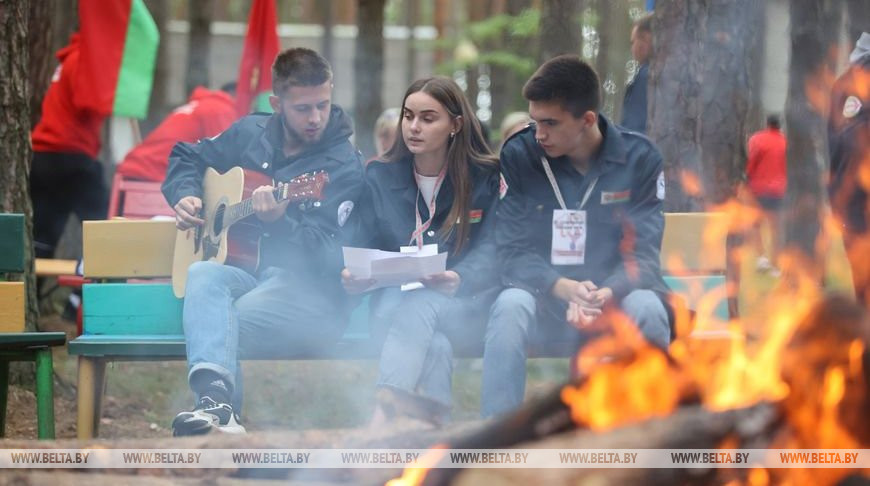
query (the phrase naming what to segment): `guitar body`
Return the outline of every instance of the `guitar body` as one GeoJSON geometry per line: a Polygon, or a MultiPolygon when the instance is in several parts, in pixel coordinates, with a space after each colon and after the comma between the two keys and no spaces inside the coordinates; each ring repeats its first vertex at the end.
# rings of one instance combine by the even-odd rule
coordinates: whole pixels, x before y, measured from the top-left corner
{"type": "MultiPolygon", "coordinates": [[[[235,167],[222,174],[209,167],[204,174],[201,218],[204,222],[203,226],[177,231],[173,262],[172,277],[173,293],[181,299],[185,293],[188,270],[191,264],[200,261],[210,261],[235,266],[253,274],[257,269],[259,262],[259,245],[262,232],[261,227],[253,212],[251,197],[256,188],[267,185],[274,186],[271,178],[258,172],[235,167]]],[[[301,175],[286,183],[279,183],[272,193],[276,201],[321,200],[323,189],[330,180],[326,171],[315,171],[301,175]]]]}
{"type": "Polygon", "coordinates": [[[238,267],[252,273],[256,271],[258,265],[261,230],[257,220],[253,217],[238,221],[227,228],[223,226],[223,215],[227,207],[249,198],[257,187],[273,184],[271,178],[263,174],[236,167],[221,175],[211,167],[206,170],[203,181],[203,208],[201,217],[206,222],[202,227],[177,231],[173,263],[172,280],[174,294],[180,298],[184,296],[188,269],[191,264],[198,261],[213,261],[238,267]]]}

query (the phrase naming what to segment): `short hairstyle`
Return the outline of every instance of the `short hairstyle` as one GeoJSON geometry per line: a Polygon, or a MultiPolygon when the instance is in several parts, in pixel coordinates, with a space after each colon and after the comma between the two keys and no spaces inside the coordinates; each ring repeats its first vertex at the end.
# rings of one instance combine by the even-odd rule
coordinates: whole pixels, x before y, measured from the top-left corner
{"type": "Polygon", "coordinates": [[[778,114],[769,114],[767,117],[767,126],[772,128],[779,129],[781,125],[780,118],[778,114]]]}
{"type": "Polygon", "coordinates": [[[305,48],[290,48],[280,53],[276,58],[272,66],[272,85],[274,94],[279,96],[292,86],[318,86],[332,79],[332,69],[328,61],[315,51],[305,48]]]}
{"type": "Polygon", "coordinates": [[[576,55],[562,55],[551,59],[540,66],[523,87],[523,97],[529,101],[555,101],[560,102],[565,110],[571,112],[575,118],[579,118],[587,111],[597,112],[600,106],[600,85],[598,76],[594,69],[576,55]]]}
{"type": "Polygon", "coordinates": [[[634,26],[636,27],[638,32],[652,33],[652,26],[653,14],[649,13],[644,15],[638,19],[634,22],[634,26]]]}

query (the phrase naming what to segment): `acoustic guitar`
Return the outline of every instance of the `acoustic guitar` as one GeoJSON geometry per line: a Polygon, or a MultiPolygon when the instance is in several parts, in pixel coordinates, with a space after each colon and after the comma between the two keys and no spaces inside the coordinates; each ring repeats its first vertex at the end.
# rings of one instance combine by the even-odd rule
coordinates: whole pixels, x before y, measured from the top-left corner
{"type": "Polygon", "coordinates": [[[212,261],[237,267],[254,274],[259,264],[259,247],[262,229],[257,218],[250,218],[254,213],[251,196],[256,188],[265,185],[272,185],[276,187],[273,194],[277,201],[321,200],[323,188],[329,183],[328,173],[321,171],[303,174],[288,182],[275,184],[267,175],[254,171],[236,167],[222,174],[211,168],[204,173],[201,217],[204,221],[203,225],[177,232],[173,259],[172,282],[174,295],[180,298],[184,296],[189,265],[199,261],[212,261]]]}

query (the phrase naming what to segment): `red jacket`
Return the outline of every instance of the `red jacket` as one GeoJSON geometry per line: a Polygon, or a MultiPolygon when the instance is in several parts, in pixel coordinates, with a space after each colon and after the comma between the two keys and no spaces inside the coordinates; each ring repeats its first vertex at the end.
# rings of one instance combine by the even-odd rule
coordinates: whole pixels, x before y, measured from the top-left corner
{"type": "Polygon", "coordinates": [[[102,125],[107,115],[81,108],[76,105],[75,74],[79,66],[79,34],[74,34],[69,45],[58,51],[56,57],[62,62],[55,71],[43,101],[41,118],[31,134],[33,150],[39,152],[85,153],[95,160],[100,150],[102,125]]]}
{"type": "Polygon", "coordinates": [[[195,88],[186,104],[178,107],[138,145],[130,151],[118,167],[118,172],[129,178],[161,182],[166,178],[166,170],[169,164],[169,154],[177,142],[195,142],[203,138],[215,136],[228,128],[236,119],[235,101],[230,95],[222,91],[212,91],[202,87],[195,88]]]}
{"type": "Polygon", "coordinates": [[[787,184],[786,159],[786,139],[780,130],[769,128],[755,133],[750,138],[747,145],[748,149],[748,159],[746,169],[749,188],[755,196],[781,198],[785,195],[787,184]]]}
{"type": "Polygon", "coordinates": [[[118,168],[118,172],[129,178],[163,182],[168,166],[168,157],[174,145],[178,142],[196,142],[200,139],[217,135],[230,126],[237,118],[233,97],[222,91],[214,91],[201,87],[197,87],[186,104],[177,108],[138,145],[127,154],[118,168]]]}

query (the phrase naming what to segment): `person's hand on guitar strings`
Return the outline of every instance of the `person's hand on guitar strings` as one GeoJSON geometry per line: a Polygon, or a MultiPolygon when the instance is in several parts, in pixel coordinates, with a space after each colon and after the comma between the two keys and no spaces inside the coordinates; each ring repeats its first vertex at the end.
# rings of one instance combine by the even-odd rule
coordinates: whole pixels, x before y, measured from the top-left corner
{"type": "Polygon", "coordinates": [[[176,214],[176,227],[181,230],[185,230],[195,226],[199,226],[204,224],[204,220],[198,217],[202,207],[202,200],[195,196],[185,196],[173,207],[176,214]]]}
{"type": "Polygon", "coordinates": [[[261,186],[254,190],[252,197],[253,210],[259,219],[264,222],[273,222],[279,219],[284,213],[289,203],[288,198],[279,203],[275,200],[274,193],[275,187],[266,185],[268,186],[261,186]]]}

